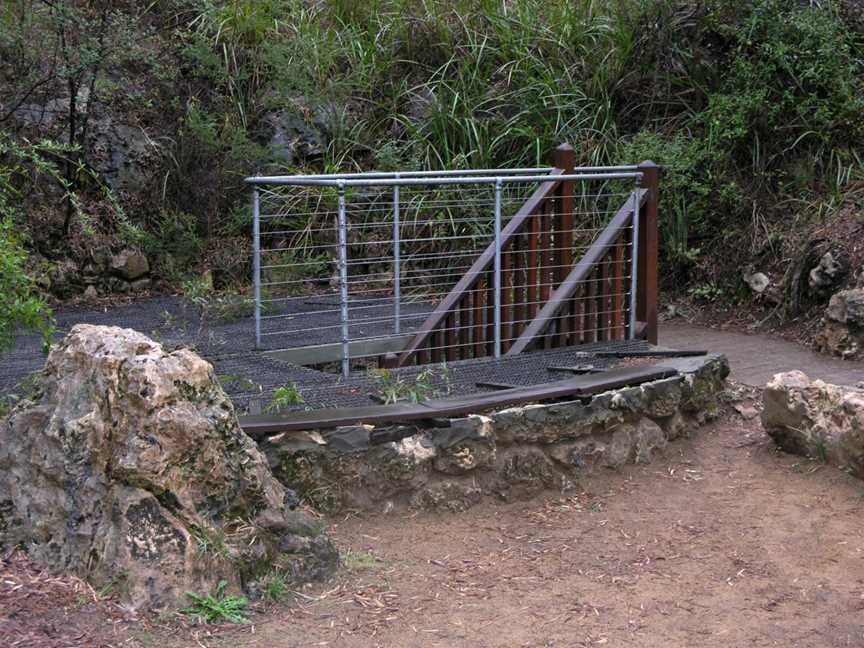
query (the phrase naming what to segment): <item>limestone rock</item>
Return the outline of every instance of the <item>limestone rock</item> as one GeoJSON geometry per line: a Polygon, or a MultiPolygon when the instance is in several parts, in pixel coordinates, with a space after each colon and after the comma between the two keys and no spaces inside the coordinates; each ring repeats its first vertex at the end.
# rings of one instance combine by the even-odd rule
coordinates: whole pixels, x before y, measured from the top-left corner
{"type": "Polygon", "coordinates": [[[99,585],[123,579],[118,588],[133,606],[157,609],[186,604],[185,591],[208,592],[222,579],[234,589],[254,590],[255,580],[272,570],[300,580],[329,573],[339,560],[327,536],[312,527],[304,514],[290,511],[296,504],[294,493],[275,480],[262,453],[239,427],[231,402],[222,390],[211,365],[187,349],[169,353],[141,333],[114,327],[79,325],[49,355],[38,395],[18,405],[0,427],[0,509],[5,510],[5,545],[24,544],[33,559],[55,570],[73,571],[99,585]]]}
{"type": "Polygon", "coordinates": [[[469,473],[479,468],[490,468],[494,465],[496,457],[496,449],[494,443],[490,440],[480,442],[472,441],[465,441],[459,444],[450,446],[444,450],[439,450],[434,460],[434,468],[439,472],[451,475],[460,475],[469,473]]]}
{"type": "Polygon", "coordinates": [[[483,493],[481,489],[470,483],[462,483],[454,481],[444,481],[444,482],[424,488],[413,495],[411,499],[411,506],[420,509],[451,512],[455,513],[464,511],[480,501],[483,493]]]}
{"type": "Polygon", "coordinates": [[[150,271],[149,263],[146,256],[142,252],[128,248],[123,250],[118,254],[112,257],[111,262],[111,269],[113,272],[127,281],[134,281],[141,278],[150,271]]]}
{"type": "Polygon", "coordinates": [[[326,138],[318,124],[310,123],[301,114],[291,112],[287,110],[280,110],[268,113],[263,118],[263,122],[272,132],[269,146],[272,156],[288,165],[292,165],[309,158],[320,156],[326,143],[326,138]]]}
{"type": "Polygon", "coordinates": [[[827,296],[843,282],[850,272],[850,264],[848,256],[836,249],[825,252],[821,257],[818,264],[809,272],[809,287],[817,294],[827,296]]]}
{"type": "Polygon", "coordinates": [[[820,350],[847,358],[854,358],[860,355],[864,346],[864,288],[857,288],[838,292],[833,295],[826,310],[822,329],[816,337],[816,347],[820,350]]]}
{"type": "Polygon", "coordinates": [[[93,115],[91,126],[88,130],[86,149],[90,152],[90,158],[95,168],[111,189],[117,192],[136,192],[146,185],[155,170],[160,168],[161,157],[160,148],[153,140],[152,136],[139,124],[126,124],[106,115],[93,115]]]}
{"type": "Polygon", "coordinates": [[[48,280],[50,287],[51,293],[57,297],[63,299],[79,294],[82,289],[82,280],[79,266],[74,261],[67,259],[55,265],[48,273],[48,280]]]}
{"type": "Polygon", "coordinates": [[[826,319],[840,323],[864,328],[864,288],[857,288],[855,289],[840,291],[832,296],[826,311],[826,319]]]}
{"type": "Polygon", "coordinates": [[[793,371],[775,375],[768,384],[763,394],[762,422],[767,433],[783,450],[828,462],[848,470],[860,478],[864,478],[864,393],[861,389],[827,384],[819,380],[811,381],[803,372],[793,371]]]}
{"type": "Polygon", "coordinates": [[[750,274],[744,274],[743,277],[744,282],[748,285],[753,292],[757,294],[761,294],[765,292],[770,285],[770,279],[764,273],[758,272],[750,274]]]}
{"type": "Polygon", "coordinates": [[[650,463],[654,452],[665,448],[667,444],[667,440],[661,427],[649,418],[643,418],[637,424],[635,428],[634,433],[636,444],[636,452],[635,461],[638,463],[650,463]]]}

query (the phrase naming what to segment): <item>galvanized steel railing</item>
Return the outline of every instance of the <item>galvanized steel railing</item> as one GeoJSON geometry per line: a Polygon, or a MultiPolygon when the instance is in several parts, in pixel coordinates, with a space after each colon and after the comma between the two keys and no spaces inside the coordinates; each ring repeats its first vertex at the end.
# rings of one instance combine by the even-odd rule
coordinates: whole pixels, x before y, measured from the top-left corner
{"type": "Polygon", "coordinates": [[[254,177],[246,179],[253,189],[253,220],[256,347],[274,349],[307,349],[297,357],[319,364],[338,361],[342,375],[348,376],[353,363],[409,364],[513,353],[533,345],[552,346],[637,336],[640,310],[651,338],[650,296],[639,283],[651,284],[651,258],[641,258],[639,248],[650,244],[651,233],[639,229],[653,208],[654,244],[656,248],[656,166],[572,167],[573,151],[565,145],[556,151],[555,168],[254,177]],[[588,313],[596,324],[576,331],[588,313]]]}

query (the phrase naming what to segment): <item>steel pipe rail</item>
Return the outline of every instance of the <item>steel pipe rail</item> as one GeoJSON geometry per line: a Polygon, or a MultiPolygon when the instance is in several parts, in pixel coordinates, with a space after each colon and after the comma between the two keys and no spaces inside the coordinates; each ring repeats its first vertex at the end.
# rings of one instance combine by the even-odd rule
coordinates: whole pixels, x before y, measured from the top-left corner
{"type": "Polygon", "coordinates": [[[369,179],[320,178],[296,176],[292,177],[255,177],[246,179],[247,183],[256,186],[276,185],[285,186],[370,187],[429,185],[494,185],[499,181],[504,183],[614,180],[640,179],[643,173],[636,171],[623,171],[621,172],[607,172],[560,175],[530,175],[514,176],[500,175],[475,177],[464,175],[449,177],[439,175],[420,178],[412,177],[369,179]]]}
{"type": "MultiPolygon", "coordinates": [[[[263,178],[279,181],[283,184],[292,184],[291,180],[304,179],[344,180],[361,179],[383,179],[412,178],[485,175],[492,176],[504,176],[534,174],[549,174],[555,167],[535,167],[531,168],[449,170],[382,172],[375,171],[340,174],[321,174],[299,175],[269,176],[253,176],[243,179],[248,184],[259,184],[263,178]]],[[[626,172],[635,171],[639,168],[635,165],[620,165],[618,166],[602,166],[580,167],[575,168],[581,173],[626,172]]]]}

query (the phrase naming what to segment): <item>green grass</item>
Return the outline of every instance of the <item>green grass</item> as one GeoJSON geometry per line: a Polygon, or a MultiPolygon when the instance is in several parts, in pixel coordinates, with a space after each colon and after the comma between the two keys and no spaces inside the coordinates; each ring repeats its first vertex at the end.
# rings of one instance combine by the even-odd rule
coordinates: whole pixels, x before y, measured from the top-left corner
{"type": "Polygon", "coordinates": [[[192,604],[181,610],[182,613],[191,617],[203,624],[216,624],[220,623],[245,624],[249,622],[246,612],[248,602],[246,598],[225,594],[226,581],[220,581],[212,594],[203,595],[187,591],[187,596],[192,600],[192,604]]]}
{"type": "Polygon", "coordinates": [[[223,557],[227,551],[224,532],[219,529],[212,529],[201,527],[193,529],[192,533],[198,555],[202,557],[206,556],[223,557]]]}
{"type": "Polygon", "coordinates": [[[284,575],[275,572],[267,575],[261,582],[261,595],[264,600],[273,603],[281,602],[289,592],[288,581],[284,575]]]}
{"type": "MultiPolygon", "coordinates": [[[[276,98],[328,132],[323,156],[296,165],[299,171],[321,172],[384,168],[477,168],[531,166],[548,163],[548,152],[564,140],[575,144],[579,164],[633,163],[650,157],[668,168],[663,183],[665,266],[673,278],[705,282],[718,278],[704,275],[705,257],[735,250],[749,236],[754,203],[780,222],[789,214],[774,206],[784,197],[813,203],[813,186],[829,179],[814,203],[836,206],[864,175],[864,167],[855,151],[864,141],[862,76],[863,42],[840,18],[832,2],[820,8],[774,0],[715,0],[698,13],[673,0],[622,0],[605,4],[563,0],[377,0],[369,3],[234,0],[214,3],[198,22],[198,61],[229,95],[240,124],[251,129],[250,116],[276,98]],[[213,59],[201,56],[226,49],[233,55],[213,59]]],[[[323,197],[317,190],[292,192],[292,213],[313,213],[323,197]]],[[[314,268],[320,262],[310,252],[319,241],[306,233],[285,244],[314,268]]],[[[207,138],[212,143],[224,138],[217,115],[226,105],[201,105],[198,111],[212,111],[207,138]]],[[[312,216],[289,226],[313,231],[323,225],[312,216]]]]}
{"type": "Polygon", "coordinates": [[[342,564],[346,570],[354,572],[367,571],[382,567],[385,563],[370,552],[347,549],[342,553],[341,558],[342,564]]]}

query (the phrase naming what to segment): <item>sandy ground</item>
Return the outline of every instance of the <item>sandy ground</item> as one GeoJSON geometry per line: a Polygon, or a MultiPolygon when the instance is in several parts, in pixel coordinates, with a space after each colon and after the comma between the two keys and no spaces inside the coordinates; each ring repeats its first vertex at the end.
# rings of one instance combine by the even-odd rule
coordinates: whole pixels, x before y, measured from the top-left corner
{"type": "Polygon", "coordinates": [[[347,569],[334,581],[299,593],[293,603],[254,613],[251,626],[201,629],[172,619],[132,618],[109,599],[96,602],[86,589],[62,596],[48,589],[35,615],[20,605],[10,624],[11,585],[3,585],[18,573],[7,564],[0,591],[0,633],[11,646],[118,646],[278,648],[314,646],[574,647],[589,646],[698,647],[864,647],[864,482],[821,464],[776,452],[757,422],[731,414],[702,430],[695,438],[674,443],[654,463],[589,476],[571,493],[544,493],[509,505],[490,500],[462,514],[395,514],[331,519],[333,535],[347,555],[347,569]]]}

